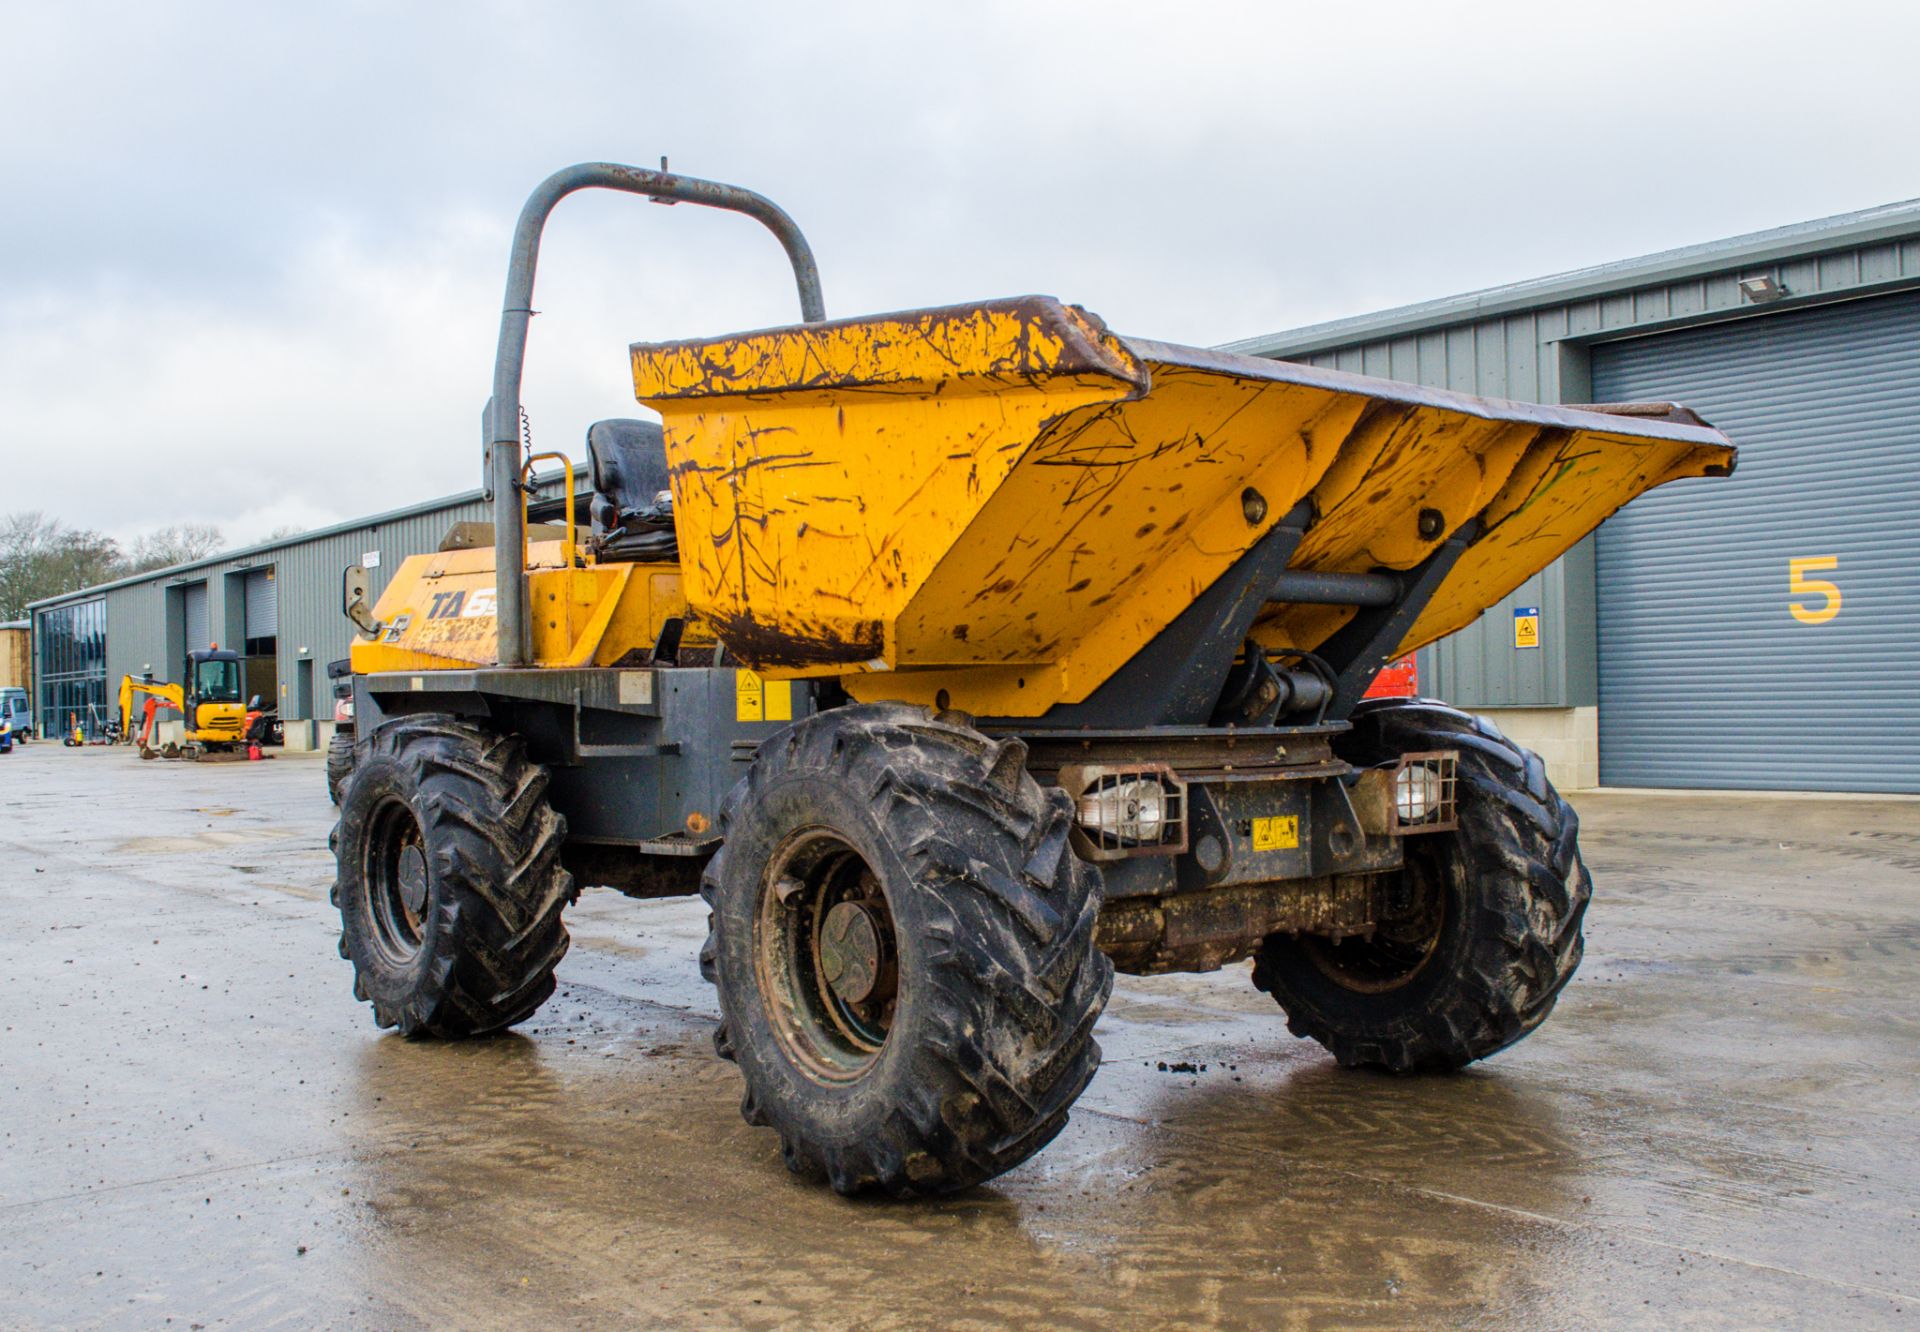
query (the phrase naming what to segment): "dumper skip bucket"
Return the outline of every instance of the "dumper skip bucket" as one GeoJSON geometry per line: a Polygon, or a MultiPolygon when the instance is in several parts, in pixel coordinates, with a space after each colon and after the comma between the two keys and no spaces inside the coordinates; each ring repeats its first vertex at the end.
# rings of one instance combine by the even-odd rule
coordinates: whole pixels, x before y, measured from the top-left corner
{"type": "MultiPolygon", "coordinates": [[[[637,396],[663,416],[687,599],[743,662],[775,676],[841,675],[852,693],[936,701],[991,715],[1032,716],[1088,696],[1238,564],[1280,522],[1304,524],[1289,570],[1342,574],[1411,572],[1464,531],[1473,537],[1394,649],[1404,653],[1463,627],[1641,492],[1676,478],[1727,473],[1735,453],[1721,434],[1668,406],[1578,409],[1486,400],[1310,367],[1115,336],[1089,313],[1042,296],[631,348],[637,396]]],[[[1271,601],[1259,613],[1252,635],[1269,649],[1314,650],[1356,613],[1351,606],[1271,601]]]]}

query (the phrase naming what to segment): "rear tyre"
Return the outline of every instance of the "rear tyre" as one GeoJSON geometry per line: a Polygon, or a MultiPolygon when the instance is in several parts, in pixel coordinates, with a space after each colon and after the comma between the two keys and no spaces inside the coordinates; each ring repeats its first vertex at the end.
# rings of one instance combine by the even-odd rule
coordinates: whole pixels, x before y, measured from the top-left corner
{"type": "Polygon", "coordinates": [[[354,736],[352,729],[337,728],[329,739],[325,767],[327,784],[331,801],[337,806],[341,803],[344,784],[354,765],[354,736]]]}
{"type": "Polygon", "coordinates": [[[1547,780],[1541,758],[1507,740],[1491,722],[1427,700],[1382,700],[1356,709],[1352,732],[1337,742],[1341,757],[1358,766],[1392,762],[1410,751],[1458,750],[1458,829],[1406,838],[1406,866],[1389,890],[1390,913],[1371,939],[1353,938],[1337,943],[1311,936],[1271,936],[1257,955],[1253,981],[1281,1004],[1293,1034],[1321,1042],[1344,1066],[1372,1066],[1399,1072],[1455,1069],[1511,1045],[1543,1022],[1583,956],[1582,922],[1592,885],[1577,848],[1578,817],[1547,780]]]}
{"type": "Polygon", "coordinates": [[[1092,942],[1101,899],[1099,876],[1068,845],[1071,811],[1062,792],[1042,789],[1024,769],[1025,748],[901,705],[842,707],[805,720],[767,742],[721,810],[722,847],[707,869],[701,892],[713,910],[702,970],[718,985],[722,1016],[715,1047],[739,1064],[746,1083],[742,1115],[779,1132],[790,1170],[826,1180],[843,1195],[877,1188],[896,1195],[945,1193],[990,1179],[1026,1159],[1054,1137],[1100,1061],[1092,1029],[1111,989],[1112,967],[1092,942]]]}
{"type": "Polygon", "coordinates": [[[561,912],[575,895],[571,877],[559,864],[566,824],[546,801],[547,772],[525,758],[522,742],[451,716],[409,717],[374,730],[342,793],[340,817],[331,839],[338,868],[332,899],[341,912],[340,953],[354,964],[356,997],[371,1003],[378,1023],[409,1036],[465,1037],[496,1031],[528,1018],[554,990],[553,971],[569,946],[561,912]]]}

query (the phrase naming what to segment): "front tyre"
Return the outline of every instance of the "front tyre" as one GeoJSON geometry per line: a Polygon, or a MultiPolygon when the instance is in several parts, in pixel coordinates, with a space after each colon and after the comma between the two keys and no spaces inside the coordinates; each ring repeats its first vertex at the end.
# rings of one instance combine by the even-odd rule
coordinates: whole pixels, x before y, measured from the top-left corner
{"type": "Polygon", "coordinates": [[[1372,1066],[1403,1072],[1455,1069],[1513,1044],[1543,1022],[1583,956],[1581,925],[1592,885],[1577,848],[1578,816],[1547,780],[1541,758],[1507,740],[1491,722],[1427,700],[1382,700],[1356,709],[1352,731],[1337,742],[1341,756],[1358,767],[1393,762],[1405,753],[1449,749],[1458,751],[1458,829],[1405,838],[1406,864],[1386,893],[1390,909],[1371,937],[1332,942],[1313,936],[1271,936],[1257,954],[1253,982],[1281,1004],[1293,1034],[1318,1040],[1345,1066],[1372,1066]]]}
{"type": "Polygon", "coordinates": [[[1024,769],[1025,748],[901,705],[842,707],[805,720],[767,742],[722,809],[723,845],[706,871],[702,891],[713,912],[702,968],[718,987],[723,1020],[715,1046],[738,1063],[745,1081],[744,1117],[780,1133],[788,1167],[847,1194],[877,1188],[896,1195],[944,1193],[988,1180],[1026,1159],[1054,1137],[1100,1061],[1092,1029],[1111,989],[1112,967],[1092,942],[1102,894],[1096,869],[1076,858],[1067,842],[1072,813],[1062,792],[1042,789],[1024,769]]]}
{"type": "Polygon", "coordinates": [[[570,943],[560,916],[575,894],[570,876],[559,864],[566,823],[546,802],[547,771],[526,759],[522,742],[448,715],[404,718],[374,731],[342,791],[340,818],[332,838],[338,870],[332,898],[342,917],[340,951],[355,967],[354,995],[372,1004],[377,1022],[409,1036],[466,1037],[500,1030],[529,1017],[554,990],[553,972],[570,943]]]}

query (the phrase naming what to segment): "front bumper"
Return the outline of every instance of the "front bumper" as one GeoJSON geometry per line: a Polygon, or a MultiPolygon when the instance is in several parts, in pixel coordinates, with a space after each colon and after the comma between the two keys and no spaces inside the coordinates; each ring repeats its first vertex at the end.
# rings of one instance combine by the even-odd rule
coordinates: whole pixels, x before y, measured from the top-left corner
{"type": "Polygon", "coordinates": [[[1075,732],[1062,737],[1029,736],[1030,768],[1040,780],[1059,785],[1075,804],[1074,850],[1102,870],[1106,897],[1097,940],[1119,969],[1135,973],[1212,969],[1252,953],[1267,936],[1282,932],[1312,933],[1334,938],[1368,934],[1380,917],[1386,884],[1403,863],[1406,836],[1452,828],[1452,753],[1408,755],[1397,762],[1359,771],[1334,755],[1331,745],[1344,723],[1309,727],[1244,729],[1162,728],[1130,733],[1075,732]],[[1140,792],[1157,784],[1159,817],[1142,819],[1140,792]]]}

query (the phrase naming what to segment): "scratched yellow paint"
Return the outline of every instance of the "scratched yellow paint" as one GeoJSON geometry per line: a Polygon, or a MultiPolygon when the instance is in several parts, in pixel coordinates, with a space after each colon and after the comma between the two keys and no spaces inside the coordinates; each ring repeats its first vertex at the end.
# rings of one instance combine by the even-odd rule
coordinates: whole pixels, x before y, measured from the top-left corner
{"type": "MultiPolygon", "coordinates": [[[[1648,440],[1658,426],[1604,433],[1605,418],[1463,399],[1331,374],[1114,339],[1081,311],[1032,300],[781,330],[697,343],[633,348],[636,392],[663,415],[686,548],[688,602],[740,656],[771,676],[840,675],[855,698],[948,703],[981,714],[1031,715],[1087,696],[1160,632],[1302,498],[1312,498],[1314,522],[1293,567],[1348,572],[1413,569],[1465,520],[1480,514],[1492,531],[1463,561],[1407,643],[1461,626],[1588,531],[1605,512],[1665,476],[1724,464],[1729,451],[1690,440],[1648,440]],[[1248,518],[1247,491],[1259,492],[1261,516],[1248,518]]],[[[1318,647],[1354,613],[1342,608],[1271,606],[1255,631],[1270,646],[1318,647]]]]}
{"type": "Polygon", "coordinates": [[[1400,655],[1470,625],[1482,612],[1561,555],[1634,496],[1674,479],[1704,475],[1731,462],[1732,448],[1657,440],[1593,430],[1546,442],[1547,458],[1537,475],[1515,476],[1519,484],[1497,498],[1486,514],[1488,532],[1468,548],[1401,644],[1400,655]]]}
{"type": "Polygon", "coordinates": [[[1086,367],[1139,382],[1138,361],[1089,313],[1039,297],[778,329],[693,342],[634,345],[631,353],[638,400],[710,400],[733,395],[850,389],[862,393],[904,389],[903,399],[926,393],[976,392],[1019,385],[1086,367]]]}
{"type": "MultiPolygon", "coordinates": [[[[1529,424],[1408,409],[1376,413],[1344,443],[1337,465],[1313,492],[1317,519],[1291,560],[1291,567],[1312,571],[1407,571],[1429,557],[1459,524],[1488,507],[1539,431],[1529,424]],[[1421,527],[1422,512],[1440,515],[1430,535],[1421,527]]],[[[1317,646],[1355,615],[1351,607],[1302,605],[1271,607],[1256,626],[1255,637],[1270,646],[1317,646]]]]}
{"type": "MultiPolygon", "coordinates": [[[[533,545],[529,577],[531,634],[535,664],[550,667],[615,665],[631,648],[650,649],[668,616],[688,616],[677,567],[629,563],[564,568],[559,541],[533,545]]],[[[497,662],[497,635],[493,604],[497,584],[490,547],[423,555],[405,560],[379,599],[374,614],[388,627],[375,641],[356,641],[350,653],[357,672],[474,668],[497,662]]],[[[684,646],[712,645],[711,635],[694,626],[681,638],[684,646]]]]}
{"type": "MultiPolygon", "coordinates": [[[[1149,396],[1076,412],[1056,422],[987,504],[896,626],[895,649],[902,659],[947,668],[928,684],[971,708],[981,697],[1025,711],[1034,694],[1053,702],[1090,693],[1286,515],[1328,465],[1359,404],[1332,404],[1276,386],[1214,383],[1206,376],[1170,367],[1153,367],[1156,385],[1149,396]],[[969,670],[977,665],[1016,667],[998,687],[985,692],[969,670]],[[1266,512],[1249,523],[1243,495],[1250,486],[1260,492],[1266,512]]],[[[886,689],[894,683],[863,678],[854,690],[886,689]]]]}
{"type": "MultiPolygon", "coordinates": [[[[530,593],[536,656],[542,665],[613,665],[649,648],[669,614],[688,619],[687,642],[725,641],[762,716],[774,713],[773,684],[798,677],[837,676],[856,699],[948,704],[974,713],[1027,716],[1088,697],[1304,500],[1313,518],[1292,567],[1337,573],[1414,569],[1469,518],[1485,527],[1401,645],[1402,652],[1464,626],[1646,488],[1729,467],[1733,451],[1716,432],[1675,422],[1479,400],[1321,370],[1112,336],[1095,317],[1047,298],[1031,298],[631,349],[636,395],[664,418],[681,564],[563,566],[558,543],[536,546],[530,593]]],[[[491,592],[490,549],[407,560],[375,611],[387,623],[410,617],[393,642],[356,645],[357,671],[489,664],[494,658],[492,617],[427,617],[434,591],[491,592]]],[[[1345,608],[1268,605],[1254,632],[1268,646],[1317,648],[1354,614],[1345,608]]]]}
{"type": "Polygon", "coordinates": [[[836,675],[853,668],[889,670],[915,659],[896,645],[901,621],[945,557],[965,545],[961,537],[1057,418],[1082,408],[1109,404],[1139,393],[1147,378],[1143,365],[1093,319],[1054,303],[1011,302],[941,314],[934,312],[632,350],[640,399],[661,412],[667,437],[678,531],[697,535],[683,550],[687,600],[739,657],[781,675],[836,675]]]}

